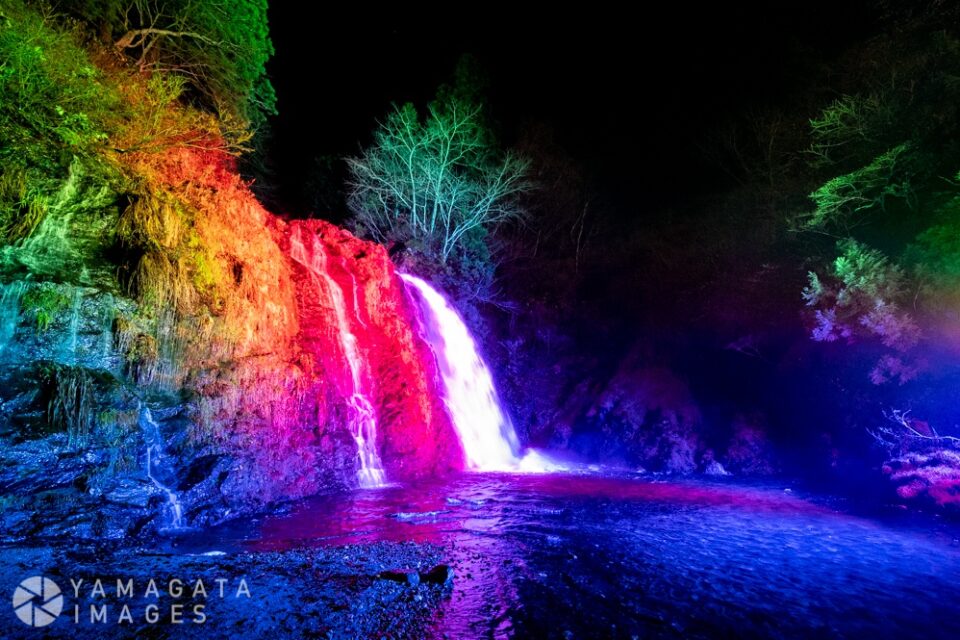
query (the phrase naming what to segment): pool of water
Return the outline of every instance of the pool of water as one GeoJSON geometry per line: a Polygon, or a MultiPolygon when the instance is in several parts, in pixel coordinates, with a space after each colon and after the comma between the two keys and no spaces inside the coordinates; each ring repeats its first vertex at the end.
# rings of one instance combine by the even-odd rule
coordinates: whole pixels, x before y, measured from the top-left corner
{"type": "Polygon", "coordinates": [[[388,540],[441,544],[455,573],[454,588],[434,616],[431,633],[437,637],[626,637],[733,637],[960,638],[960,529],[931,521],[854,515],[778,487],[702,481],[652,481],[644,478],[591,475],[542,475],[474,474],[414,485],[398,486],[306,500],[281,513],[250,522],[228,524],[184,543],[226,551],[267,550],[388,540]]]}

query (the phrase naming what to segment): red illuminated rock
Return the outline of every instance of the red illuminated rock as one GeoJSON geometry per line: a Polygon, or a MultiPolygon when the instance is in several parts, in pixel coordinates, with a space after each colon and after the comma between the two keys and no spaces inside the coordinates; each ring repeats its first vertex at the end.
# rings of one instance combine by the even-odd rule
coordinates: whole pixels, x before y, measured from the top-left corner
{"type": "Polygon", "coordinates": [[[193,243],[207,250],[218,300],[212,315],[202,310],[181,321],[176,330],[184,332],[184,387],[197,395],[195,418],[202,438],[215,444],[216,450],[244,456],[222,488],[232,501],[264,501],[308,495],[337,483],[354,483],[358,449],[347,426],[351,417],[351,370],[346,365],[338,321],[328,292],[310,271],[291,256],[291,235],[298,235],[312,251],[315,242],[325,255],[327,272],[343,293],[344,310],[363,365],[363,385],[377,423],[376,445],[390,480],[414,478],[462,467],[460,444],[442,402],[435,360],[428,346],[418,337],[414,312],[383,246],[361,240],[331,224],[316,220],[284,222],[263,208],[236,171],[234,159],[223,152],[183,147],[151,155],[131,155],[126,158],[139,172],[147,173],[196,212],[192,223],[193,243]]]}
{"type": "MultiPolygon", "coordinates": [[[[410,478],[461,468],[463,457],[457,437],[442,403],[439,378],[432,352],[417,334],[414,311],[385,249],[377,244],[360,240],[345,230],[323,221],[291,221],[285,225],[284,247],[289,253],[291,233],[317,240],[326,255],[327,273],[336,281],[343,293],[351,331],[356,336],[358,348],[366,367],[364,384],[375,410],[378,427],[378,448],[390,479],[410,478]]],[[[323,364],[326,371],[339,371],[338,387],[342,398],[349,386],[343,379],[344,372],[342,348],[338,347],[337,321],[323,287],[318,287],[308,270],[292,260],[297,288],[303,350],[323,364]]]]}

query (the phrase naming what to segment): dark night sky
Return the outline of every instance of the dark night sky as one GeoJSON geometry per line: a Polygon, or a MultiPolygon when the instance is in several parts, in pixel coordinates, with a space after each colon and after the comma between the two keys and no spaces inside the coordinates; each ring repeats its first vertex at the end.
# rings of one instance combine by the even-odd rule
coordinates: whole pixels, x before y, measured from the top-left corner
{"type": "Polygon", "coordinates": [[[536,122],[551,125],[561,143],[602,186],[622,201],[642,192],[647,202],[718,188],[721,172],[701,159],[695,143],[716,123],[759,104],[785,99],[815,67],[867,33],[870,26],[856,3],[807,2],[778,2],[752,7],[703,9],[683,4],[635,19],[610,11],[576,12],[521,16],[478,5],[460,7],[447,18],[402,10],[363,9],[307,15],[301,3],[273,2],[269,14],[276,54],[269,69],[278,94],[280,115],[274,122],[274,139],[269,151],[276,173],[280,206],[293,214],[304,214],[298,194],[314,156],[355,154],[393,101],[429,101],[438,85],[448,79],[461,54],[472,53],[490,77],[489,101],[503,140],[508,144],[527,123],[536,122]]]}

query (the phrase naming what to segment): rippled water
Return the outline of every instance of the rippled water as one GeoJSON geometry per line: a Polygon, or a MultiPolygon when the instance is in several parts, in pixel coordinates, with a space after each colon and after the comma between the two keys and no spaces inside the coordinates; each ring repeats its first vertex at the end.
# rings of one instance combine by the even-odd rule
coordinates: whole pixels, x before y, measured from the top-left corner
{"type": "Polygon", "coordinates": [[[463,475],[445,482],[360,491],[350,495],[312,499],[257,523],[224,527],[205,537],[206,544],[262,550],[383,540],[429,542],[446,546],[456,576],[453,591],[432,622],[436,637],[730,637],[960,638],[960,549],[955,528],[899,519],[875,519],[846,514],[777,488],[702,482],[652,482],[644,479],[575,475],[527,476],[463,475]]]}

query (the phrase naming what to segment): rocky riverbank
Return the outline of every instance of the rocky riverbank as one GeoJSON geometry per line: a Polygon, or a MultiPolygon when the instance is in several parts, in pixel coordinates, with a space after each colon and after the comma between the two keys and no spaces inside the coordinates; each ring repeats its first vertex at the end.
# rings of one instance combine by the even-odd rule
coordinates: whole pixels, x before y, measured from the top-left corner
{"type": "Polygon", "coordinates": [[[172,544],[163,550],[78,543],[55,547],[8,546],[0,548],[0,593],[13,594],[20,581],[37,575],[52,579],[63,593],[62,612],[50,625],[38,630],[20,621],[11,610],[0,616],[0,636],[7,638],[97,638],[107,636],[119,638],[175,638],[201,635],[206,638],[258,637],[263,638],[380,638],[419,637],[440,600],[450,595],[451,583],[428,578],[443,558],[439,546],[407,543],[383,543],[289,550],[281,552],[187,553],[172,544]],[[392,576],[420,570],[428,579],[400,582],[392,576]]]}

